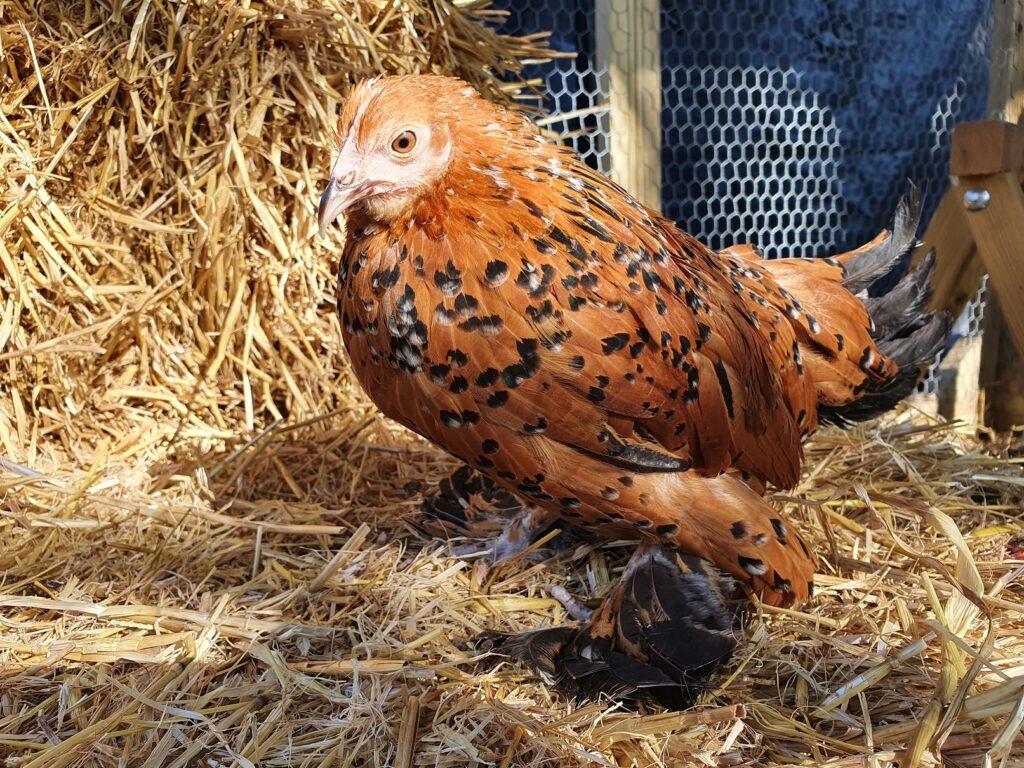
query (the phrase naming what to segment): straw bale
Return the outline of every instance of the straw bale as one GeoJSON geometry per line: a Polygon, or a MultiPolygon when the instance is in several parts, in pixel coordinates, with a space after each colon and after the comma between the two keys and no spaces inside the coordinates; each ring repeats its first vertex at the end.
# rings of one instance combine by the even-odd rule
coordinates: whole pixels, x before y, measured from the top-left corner
{"type": "Polygon", "coordinates": [[[332,305],[337,234],[327,248],[315,240],[315,205],[332,149],[339,106],[354,81],[383,72],[434,71],[458,73],[498,99],[512,100],[520,84],[500,84],[497,75],[515,75],[524,59],[544,55],[543,37],[506,38],[479,22],[495,18],[486,3],[409,0],[219,2],[18,2],[0,5],[3,88],[0,92],[0,287],[5,301],[0,319],[0,387],[13,395],[0,404],[0,445],[8,457],[33,464],[59,465],[60,450],[83,460],[105,440],[116,453],[154,441],[210,445],[237,439],[278,420],[311,418],[359,402],[341,355],[332,305]]]}
{"type": "Polygon", "coordinates": [[[811,441],[802,485],[775,498],[823,556],[817,597],[798,611],[755,607],[747,621],[744,644],[699,707],[690,712],[628,711],[609,704],[566,702],[518,666],[478,667],[462,640],[487,627],[513,631],[567,620],[553,587],[592,603],[612,585],[630,550],[621,542],[583,544],[551,561],[487,570],[423,540],[410,526],[420,491],[452,469],[451,461],[425,442],[380,418],[352,381],[340,348],[331,291],[339,235],[324,246],[315,240],[314,204],[331,151],[333,118],[353,79],[382,70],[457,71],[499,100],[518,96],[494,77],[544,53],[543,38],[503,39],[478,23],[493,18],[484,4],[413,0],[297,0],[177,2],[166,0],[0,0],[0,765],[39,768],[91,766],[627,766],[793,764],[838,766],[1022,764],[1024,707],[1024,538],[1019,519],[1024,492],[1020,437],[976,439],[910,410],[851,432],[826,431],[811,441]]]}

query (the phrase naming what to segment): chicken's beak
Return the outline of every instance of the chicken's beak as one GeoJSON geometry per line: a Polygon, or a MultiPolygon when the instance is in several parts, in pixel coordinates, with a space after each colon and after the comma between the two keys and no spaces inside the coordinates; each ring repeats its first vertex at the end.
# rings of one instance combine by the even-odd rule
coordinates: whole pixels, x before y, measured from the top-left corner
{"type": "Polygon", "coordinates": [[[318,214],[319,233],[321,237],[325,235],[328,228],[345,210],[358,200],[363,191],[363,185],[356,184],[345,186],[332,177],[320,199],[318,214]]]}

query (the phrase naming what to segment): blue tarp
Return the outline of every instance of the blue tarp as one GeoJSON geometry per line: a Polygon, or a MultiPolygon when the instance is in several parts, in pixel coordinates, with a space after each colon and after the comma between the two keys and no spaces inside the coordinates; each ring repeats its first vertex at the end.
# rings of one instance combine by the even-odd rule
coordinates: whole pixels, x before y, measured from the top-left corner
{"type": "MultiPolygon", "coordinates": [[[[946,187],[950,133],[955,122],[985,118],[993,0],[938,2],[923,0],[770,0],[694,3],[665,0],[662,5],[663,133],[663,210],[687,229],[717,247],[735,241],[753,241],[776,248],[780,255],[811,255],[833,247],[851,247],[873,236],[887,219],[910,178],[922,188],[928,217],[946,187]]],[[[593,102],[594,79],[587,77],[594,53],[593,0],[500,0],[495,4],[512,12],[504,30],[514,33],[553,30],[552,47],[580,54],[567,83],[566,64],[537,66],[534,73],[557,76],[556,90],[569,90],[546,105],[561,113],[593,102]]]]}

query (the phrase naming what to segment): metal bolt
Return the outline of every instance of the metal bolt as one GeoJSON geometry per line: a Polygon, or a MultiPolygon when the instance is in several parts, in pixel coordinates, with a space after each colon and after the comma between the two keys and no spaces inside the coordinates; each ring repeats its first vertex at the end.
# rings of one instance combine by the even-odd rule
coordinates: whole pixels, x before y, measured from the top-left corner
{"type": "Polygon", "coordinates": [[[991,198],[990,193],[985,189],[969,189],[964,192],[963,201],[967,210],[972,211],[979,211],[984,209],[989,205],[991,198]]]}

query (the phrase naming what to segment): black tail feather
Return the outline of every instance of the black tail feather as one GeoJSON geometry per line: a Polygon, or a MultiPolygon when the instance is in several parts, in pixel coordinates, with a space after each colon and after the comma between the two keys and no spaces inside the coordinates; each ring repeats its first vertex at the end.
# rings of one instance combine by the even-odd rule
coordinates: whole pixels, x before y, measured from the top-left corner
{"type": "Polygon", "coordinates": [[[900,200],[895,213],[892,228],[889,234],[874,246],[857,254],[843,263],[845,273],[843,284],[852,294],[858,294],[883,278],[901,264],[901,258],[916,243],[916,235],[921,215],[921,206],[920,197],[916,186],[911,185],[907,198],[900,200]]]}
{"type": "Polygon", "coordinates": [[[838,408],[820,408],[819,415],[822,421],[841,425],[875,418],[890,410],[914,391],[921,376],[921,367],[932,361],[944,346],[952,326],[951,316],[946,311],[927,314],[908,336],[879,342],[879,349],[897,361],[900,366],[899,373],[879,388],[865,392],[859,399],[838,408]]]}
{"type": "MultiPolygon", "coordinates": [[[[914,391],[921,374],[922,366],[931,362],[945,345],[952,327],[952,317],[946,312],[924,312],[932,296],[931,278],[935,268],[935,255],[932,251],[914,270],[898,276],[899,280],[882,294],[874,297],[863,296],[862,300],[873,323],[872,336],[881,352],[892,359],[900,369],[897,375],[880,386],[870,387],[857,400],[838,407],[822,407],[818,413],[822,421],[843,424],[867,420],[885,413],[914,391]]],[[[893,234],[879,246],[855,257],[844,265],[848,276],[844,283],[849,290],[867,291],[897,268],[906,270],[908,262],[902,252],[911,246],[920,210],[916,190],[912,189],[909,206],[901,202],[895,221],[893,234]],[[891,261],[889,265],[884,264],[878,255],[883,250],[891,261]],[[913,228],[896,236],[899,230],[912,224],[913,228]]]]}
{"type": "Polygon", "coordinates": [[[890,290],[881,296],[866,298],[863,302],[874,325],[873,336],[877,339],[886,339],[897,336],[914,321],[919,319],[932,296],[931,279],[935,266],[935,253],[933,249],[917,268],[907,274],[890,290]]]}
{"type": "Polygon", "coordinates": [[[951,315],[945,312],[937,312],[919,316],[916,320],[901,331],[901,335],[889,337],[878,341],[878,349],[897,363],[901,370],[908,368],[916,368],[932,361],[945,344],[952,325],[951,315]]]}

